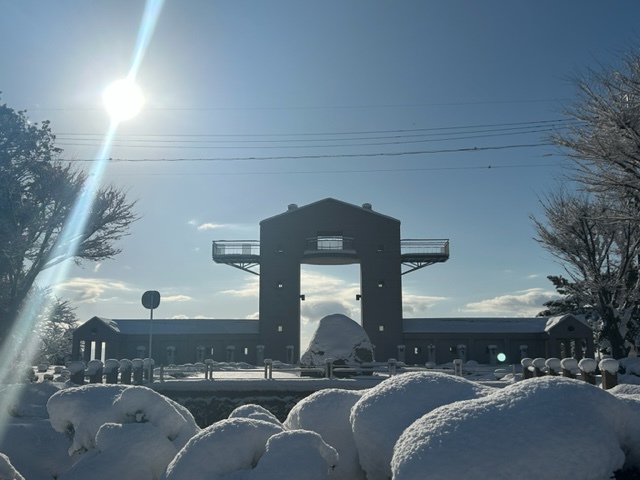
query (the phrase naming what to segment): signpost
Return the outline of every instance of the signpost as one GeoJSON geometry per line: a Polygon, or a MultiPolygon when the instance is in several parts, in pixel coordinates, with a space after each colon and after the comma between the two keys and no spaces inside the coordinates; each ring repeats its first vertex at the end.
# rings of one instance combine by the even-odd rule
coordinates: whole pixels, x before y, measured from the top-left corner
{"type": "Polygon", "coordinates": [[[153,323],[153,310],[159,306],[160,300],[160,296],[159,292],[155,291],[146,291],[142,296],[142,305],[146,308],[150,310],[150,318],[149,341],[148,361],[149,375],[149,383],[153,383],[152,347],[153,323]]]}

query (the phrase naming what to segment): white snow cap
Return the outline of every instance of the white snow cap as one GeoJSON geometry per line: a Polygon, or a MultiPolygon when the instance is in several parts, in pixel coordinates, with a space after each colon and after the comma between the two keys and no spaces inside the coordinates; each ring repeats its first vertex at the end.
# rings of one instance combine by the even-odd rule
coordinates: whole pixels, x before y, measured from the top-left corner
{"type": "Polygon", "coordinates": [[[401,435],[394,449],[392,468],[393,480],[423,480],[428,470],[430,479],[467,479],[470,472],[486,472],[493,478],[516,478],[520,480],[561,479],[602,480],[624,465],[626,451],[634,448],[630,441],[629,431],[637,427],[637,421],[628,426],[626,419],[631,415],[629,408],[609,393],[585,382],[557,376],[546,376],[519,382],[497,390],[491,396],[445,405],[428,413],[408,427],[401,435]],[[496,451],[501,460],[496,462],[496,451]]]}
{"type": "Polygon", "coordinates": [[[26,480],[14,467],[7,456],[1,453],[0,454],[0,480],[26,480]]]}
{"type": "Polygon", "coordinates": [[[166,480],[204,479],[213,480],[234,472],[253,468],[264,453],[267,440],[272,436],[285,430],[284,426],[260,420],[241,418],[233,418],[218,422],[202,430],[198,434],[191,438],[170,464],[167,469],[166,480]]]}
{"type": "Polygon", "coordinates": [[[247,404],[235,408],[230,414],[228,418],[245,418],[262,420],[268,422],[281,426],[282,424],[275,415],[262,406],[254,404],[247,404]]]}
{"type": "Polygon", "coordinates": [[[364,393],[361,399],[356,402],[352,409],[350,418],[355,442],[359,453],[360,463],[366,474],[368,480],[386,480],[392,477],[390,465],[395,443],[405,428],[426,413],[442,405],[462,400],[480,397],[492,393],[494,389],[477,384],[459,377],[437,372],[412,372],[391,377],[364,393]]]}
{"type": "Polygon", "coordinates": [[[314,393],[298,402],[290,411],[283,425],[290,430],[302,429],[318,433],[324,441],[336,449],[340,459],[338,464],[331,474],[332,480],[359,480],[364,479],[364,472],[360,467],[358,454],[353,435],[349,418],[352,406],[361,398],[363,392],[338,389],[324,389],[314,393]]]}

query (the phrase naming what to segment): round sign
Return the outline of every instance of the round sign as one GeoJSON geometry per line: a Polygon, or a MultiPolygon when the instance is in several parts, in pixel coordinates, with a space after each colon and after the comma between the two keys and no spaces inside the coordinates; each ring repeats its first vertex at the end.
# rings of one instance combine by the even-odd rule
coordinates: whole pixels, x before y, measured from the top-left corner
{"type": "Polygon", "coordinates": [[[160,302],[160,295],[158,291],[146,291],[142,297],[142,304],[145,308],[150,309],[154,309],[158,307],[160,302]]]}

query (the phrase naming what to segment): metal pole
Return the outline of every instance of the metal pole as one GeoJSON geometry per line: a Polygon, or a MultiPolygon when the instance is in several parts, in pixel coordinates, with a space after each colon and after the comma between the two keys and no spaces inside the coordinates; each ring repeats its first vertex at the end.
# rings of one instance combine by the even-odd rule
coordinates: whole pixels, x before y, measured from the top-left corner
{"type": "Polygon", "coordinates": [[[153,322],[153,307],[150,310],[150,319],[149,342],[149,347],[148,358],[149,366],[148,364],[149,372],[148,379],[149,377],[149,383],[153,383],[153,377],[152,354],[152,344],[153,322]]]}

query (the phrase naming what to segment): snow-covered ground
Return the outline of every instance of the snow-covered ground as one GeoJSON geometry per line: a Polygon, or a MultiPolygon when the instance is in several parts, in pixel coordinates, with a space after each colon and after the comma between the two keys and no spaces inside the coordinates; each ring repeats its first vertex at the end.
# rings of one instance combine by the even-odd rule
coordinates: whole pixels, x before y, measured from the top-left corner
{"type": "Polygon", "coordinates": [[[87,385],[76,387],[57,382],[41,382],[6,386],[0,390],[2,433],[0,448],[0,479],[57,480],[157,479],[172,480],[327,479],[360,480],[392,479],[401,480],[486,478],[505,479],[557,479],[606,480],[616,471],[640,467],[640,385],[622,384],[608,391],[578,380],[550,376],[520,381],[506,381],[500,389],[438,371],[418,371],[399,374],[361,391],[337,388],[323,389],[299,402],[283,423],[259,405],[246,405],[235,410],[230,417],[201,430],[187,409],[144,386],[87,385]]]}

